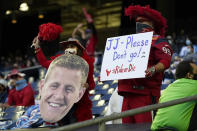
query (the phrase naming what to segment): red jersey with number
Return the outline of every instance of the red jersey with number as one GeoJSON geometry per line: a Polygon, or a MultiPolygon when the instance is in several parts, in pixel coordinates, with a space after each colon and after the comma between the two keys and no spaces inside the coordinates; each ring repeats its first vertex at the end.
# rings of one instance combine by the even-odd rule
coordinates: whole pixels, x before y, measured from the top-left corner
{"type": "MultiPolygon", "coordinates": [[[[119,80],[118,83],[118,93],[123,96],[128,95],[132,93],[150,95],[148,94],[152,94],[154,96],[160,96],[160,89],[163,77],[164,72],[158,72],[160,73],[155,73],[152,77],[148,78],[144,78],[128,79],[119,80]],[[139,88],[134,88],[136,87],[141,87],[139,88]]],[[[161,38],[160,36],[156,35],[154,35],[152,41],[149,58],[148,63],[148,67],[151,67],[155,65],[160,62],[161,63],[164,65],[165,69],[169,68],[173,52],[168,42],[165,38],[161,38]]]]}

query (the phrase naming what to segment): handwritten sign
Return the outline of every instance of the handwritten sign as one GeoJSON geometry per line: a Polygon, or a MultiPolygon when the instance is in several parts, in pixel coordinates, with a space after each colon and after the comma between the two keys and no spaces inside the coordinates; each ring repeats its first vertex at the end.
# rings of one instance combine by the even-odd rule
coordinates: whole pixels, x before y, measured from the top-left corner
{"type": "Polygon", "coordinates": [[[150,49],[152,41],[153,32],[145,32],[147,33],[142,33],[130,35],[121,36],[108,38],[106,42],[106,45],[102,63],[100,80],[102,81],[109,80],[126,79],[135,78],[141,78],[145,77],[145,71],[147,68],[148,61],[149,57],[150,49]]]}

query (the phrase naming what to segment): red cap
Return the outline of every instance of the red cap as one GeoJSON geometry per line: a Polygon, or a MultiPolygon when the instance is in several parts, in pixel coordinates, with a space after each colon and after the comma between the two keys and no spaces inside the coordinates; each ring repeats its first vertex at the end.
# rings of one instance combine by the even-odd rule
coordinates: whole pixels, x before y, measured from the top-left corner
{"type": "Polygon", "coordinates": [[[8,78],[12,78],[10,77],[15,76],[17,75],[23,77],[25,76],[25,74],[20,72],[16,69],[13,69],[9,75],[8,73],[8,78]]]}
{"type": "Polygon", "coordinates": [[[143,7],[139,5],[134,5],[129,6],[129,7],[125,9],[125,16],[130,16],[130,18],[134,17],[136,20],[136,17],[141,16],[146,18],[151,21],[153,21],[154,26],[155,30],[155,32],[162,36],[165,36],[165,31],[167,28],[166,20],[161,14],[161,13],[153,9],[151,9],[149,5],[147,5],[143,7]]]}

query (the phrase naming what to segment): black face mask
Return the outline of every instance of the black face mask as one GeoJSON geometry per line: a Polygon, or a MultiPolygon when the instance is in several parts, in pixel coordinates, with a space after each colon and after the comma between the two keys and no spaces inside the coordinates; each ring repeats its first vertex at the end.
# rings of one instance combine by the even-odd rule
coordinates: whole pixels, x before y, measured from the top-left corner
{"type": "Polygon", "coordinates": [[[146,24],[143,24],[139,22],[136,22],[136,33],[148,32],[153,31],[153,28],[150,26],[146,24]]]}
{"type": "Polygon", "coordinates": [[[193,80],[197,80],[197,74],[193,74],[193,80]]]}

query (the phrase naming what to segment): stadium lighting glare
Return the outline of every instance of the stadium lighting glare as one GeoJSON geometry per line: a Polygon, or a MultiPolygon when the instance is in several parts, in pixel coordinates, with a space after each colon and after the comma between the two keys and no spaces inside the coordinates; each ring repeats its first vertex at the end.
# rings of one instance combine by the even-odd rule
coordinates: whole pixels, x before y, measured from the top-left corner
{"type": "Polygon", "coordinates": [[[17,20],[16,19],[12,19],[11,22],[12,24],[16,24],[17,22],[17,20]]]}
{"type": "Polygon", "coordinates": [[[6,10],[5,14],[8,15],[9,15],[13,12],[10,10],[6,10]]]}
{"type": "Polygon", "coordinates": [[[39,13],[38,16],[39,19],[43,19],[44,18],[44,14],[43,13],[39,13]]]}
{"type": "Polygon", "coordinates": [[[29,10],[29,7],[27,3],[25,2],[23,3],[21,3],[20,6],[19,10],[21,11],[25,11],[24,12],[29,10]]]}

